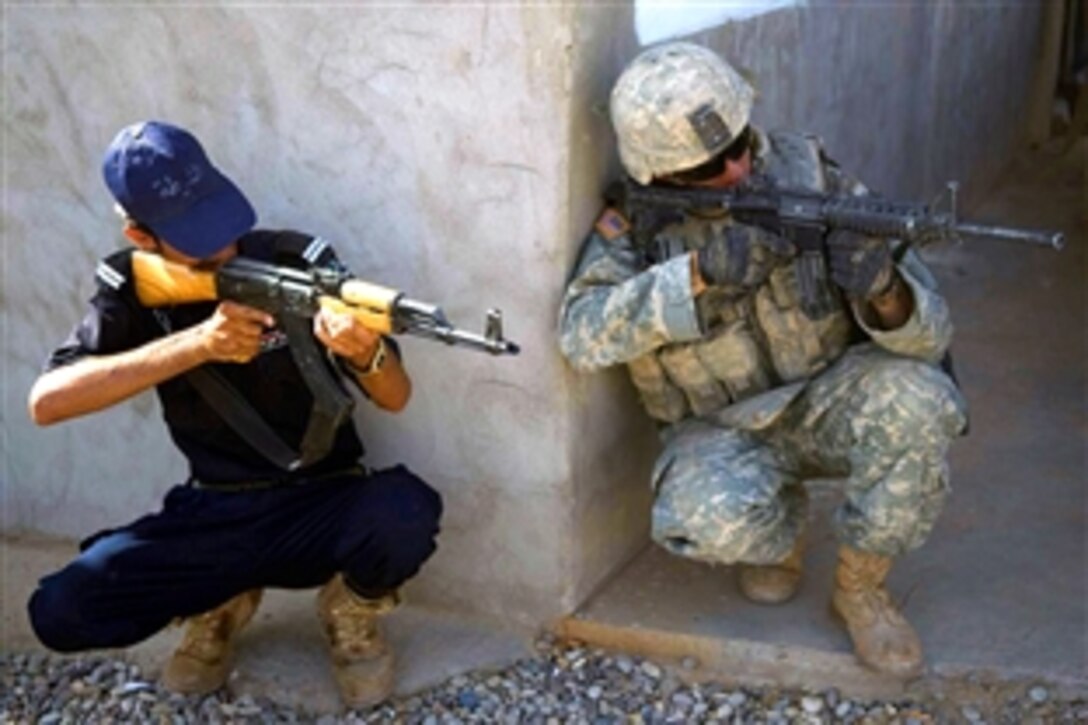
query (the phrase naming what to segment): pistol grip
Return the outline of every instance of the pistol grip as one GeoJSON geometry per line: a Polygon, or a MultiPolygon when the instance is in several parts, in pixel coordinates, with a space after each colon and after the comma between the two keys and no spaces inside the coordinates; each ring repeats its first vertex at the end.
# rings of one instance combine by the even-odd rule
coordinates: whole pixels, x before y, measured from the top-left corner
{"type": "Polygon", "coordinates": [[[797,260],[797,272],[802,311],[809,319],[816,320],[826,317],[840,306],[828,275],[825,259],[821,250],[809,248],[802,251],[797,260]]]}

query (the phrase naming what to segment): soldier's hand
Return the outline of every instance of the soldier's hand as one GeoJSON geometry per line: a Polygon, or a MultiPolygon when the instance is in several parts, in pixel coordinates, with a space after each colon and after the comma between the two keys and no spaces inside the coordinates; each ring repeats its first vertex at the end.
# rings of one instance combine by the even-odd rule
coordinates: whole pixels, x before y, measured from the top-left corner
{"type": "Polygon", "coordinates": [[[322,307],[314,317],[314,334],[330,351],[345,358],[358,368],[365,368],[374,355],[381,338],[380,334],[368,328],[349,312],[338,311],[322,307]]]}
{"type": "Polygon", "coordinates": [[[829,263],[831,278],[845,293],[857,298],[868,299],[881,294],[888,286],[892,280],[894,268],[892,257],[886,241],[882,238],[865,236],[857,233],[844,230],[835,230],[828,238],[829,263]]]}
{"type": "Polygon", "coordinates": [[[225,300],[219,304],[212,316],[198,326],[197,331],[206,356],[211,361],[245,363],[253,359],[260,351],[261,336],[264,330],[271,327],[275,324],[274,318],[268,313],[258,309],[225,300]]]}
{"type": "Polygon", "coordinates": [[[728,226],[697,251],[697,261],[699,273],[705,283],[712,286],[734,286],[753,288],[765,281],[774,267],[795,254],[796,250],[788,240],[757,227],[747,226],[728,226]]]}

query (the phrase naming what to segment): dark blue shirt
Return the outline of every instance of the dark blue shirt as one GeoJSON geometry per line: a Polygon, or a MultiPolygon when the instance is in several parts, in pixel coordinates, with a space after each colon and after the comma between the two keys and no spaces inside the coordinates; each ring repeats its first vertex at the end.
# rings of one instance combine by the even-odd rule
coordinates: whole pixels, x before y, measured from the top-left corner
{"type": "MultiPolygon", "coordinates": [[[[134,349],[169,333],[198,324],[212,315],[217,303],[196,303],[152,310],[138,303],[132,284],[131,250],[124,250],[101,261],[115,273],[98,274],[98,286],[87,313],[66,341],[51,354],[45,365],[47,371],[90,355],[106,355],[134,349]]],[[[207,484],[286,478],[287,474],[255,450],[216,413],[182,374],[156,387],[170,435],[189,463],[191,476],[207,484]]],[[[295,362],[280,329],[265,332],[261,353],[247,364],[210,363],[252,406],[285,443],[297,450],[308,424],[313,398],[295,362]]],[[[239,254],[258,260],[303,269],[310,265],[301,255],[313,238],[294,232],[254,231],[239,239],[239,254]]],[[[356,464],[363,453],[363,445],[350,418],[336,433],[334,444],[327,456],[293,476],[317,475],[356,464]]],[[[328,266],[339,265],[334,252],[328,247],[316,262],[328,266]]]]}

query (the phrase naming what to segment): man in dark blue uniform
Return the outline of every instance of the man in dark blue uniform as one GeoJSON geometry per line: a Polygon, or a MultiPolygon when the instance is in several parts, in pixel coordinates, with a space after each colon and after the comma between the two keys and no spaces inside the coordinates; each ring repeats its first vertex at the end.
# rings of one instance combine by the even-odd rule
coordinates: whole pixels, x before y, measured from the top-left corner
{"type": "MultiPolygon", "coordinates": [[[[318,612],[330,642],[336,677],[346,704],[357,707],[383,700],[393,688],[393,656],[378,627],[378,618],[397,604],[397,590],[434,551],[442,505],[438,493],[402,466],[372,473],[359,462],[364,450],[351,418],[327,434],[326,454],[301,466],[284,466],[213,399],[227,389],[230,397],[290,449],[305,442],[314,399],[275,317],[265,311],[228,301],[149,309],[136,298],[130,248],[100,261],[97,272],[98,287],[85,317],[50,358],[30,394],[29,411],[36,424],[47,425],[106,408],[155,386],[170,435],[190,465],[190,480],[169,490],[161,511],[86,539],[76,560],[42,579],[28,606],[36,636],[48,647],[63,652],[128,646],[149,637],[177,618],[189,618],[187,635],[164,669],[163,682],[176,692],[201,693],[220,688],[231,670],[232,639],[255,612],[263,587],[319,587],[318,612]],[[209,390],[196,378],[211,371],[221,387],[209,390]]],[[[197,140],[182,128],[155,121],[127,126],[111,142],[103,166],[104,179],[124,216],[124,235],[138,248],[192,268],[213,270],[238,255],[303,269],[318,265],[343,269],[327,242],[298,233],[254,230],[256,215],[242,192],[211,164],[197,140]]],[[[373,404],[392,413],[403,409],[412,387],[395,342],[367,328],[351,315],[322,309],[313,319],[312,335],[325,348],[324,371],[352,381],[373,404]]]]}

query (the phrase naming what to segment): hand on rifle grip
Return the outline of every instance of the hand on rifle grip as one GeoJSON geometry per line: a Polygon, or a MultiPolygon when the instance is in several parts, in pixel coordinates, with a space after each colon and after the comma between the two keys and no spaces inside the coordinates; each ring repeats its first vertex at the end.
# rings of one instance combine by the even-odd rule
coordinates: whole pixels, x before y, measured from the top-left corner
{"type": "Polygon", "coordinates": [[[836,230],[829,235],[827,242],[831,278],[841,289],[851,296],[863,299],[868,299],[884,291],[890,282],[893,271],[893,263],[891,253],[885,240],[878,237],[871,237],[845,230],[836,230]]]}
{"type": "Polygon", "coordinates": [[[224,301],[218,305],[213,315],[195,328],[204,354],[209,362],[222,362],[245,363],[250,361],[260,352],[261,336],[265,329],[273,326],[275,321],[271,314],[261,310],[234,302],[224,301]]]}

